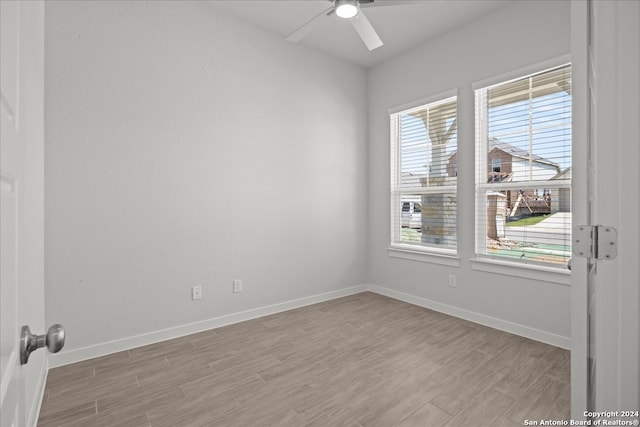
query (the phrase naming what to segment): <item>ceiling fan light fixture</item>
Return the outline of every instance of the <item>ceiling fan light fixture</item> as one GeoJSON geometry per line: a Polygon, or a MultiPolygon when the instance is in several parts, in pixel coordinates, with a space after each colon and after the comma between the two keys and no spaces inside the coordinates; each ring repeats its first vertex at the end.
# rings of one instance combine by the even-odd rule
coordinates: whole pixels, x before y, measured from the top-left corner
{"type": "Polygon", "coordinates": [[[349,19],[355,17],[359,12],[357,0],[336,0],[335,7],[335,11],[337,16],[344,19],[349,19]]]}

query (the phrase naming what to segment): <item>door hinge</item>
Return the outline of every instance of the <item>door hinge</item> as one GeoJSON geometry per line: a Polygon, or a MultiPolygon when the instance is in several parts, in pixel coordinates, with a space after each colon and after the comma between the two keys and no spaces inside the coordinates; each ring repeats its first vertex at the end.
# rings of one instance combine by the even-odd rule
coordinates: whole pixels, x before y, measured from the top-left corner
{"type": "Polygon", "coordinates": [[[616,229],[610,226],[594,226],[580,225],[573,228],[572,249],[573,253],[577,256],[586,257],[604,260],[611,260],[616,258],[617,254],[617,233],[616,229]]]}

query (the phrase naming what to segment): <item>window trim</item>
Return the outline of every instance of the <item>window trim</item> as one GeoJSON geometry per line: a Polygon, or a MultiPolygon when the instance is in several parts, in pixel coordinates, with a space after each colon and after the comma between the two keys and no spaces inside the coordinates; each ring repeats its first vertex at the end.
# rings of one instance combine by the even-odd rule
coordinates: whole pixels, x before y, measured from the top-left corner
{"type": "Polygon", "coordinates": [[[397,244],[387,249],[388,255],[393,258],[424,262],[448,266],[455,267],[460,267],[460,257],[453,251],[441,250],[436,252],[437,248],[431,248],[428,252],[416,249],[416,245],[409,245],[397,244]]]}
{"type": "Polygon", "coordinates": [[[388,115],[396,114],[401,112],[439,101],[449,98],[458,96],[458,89],[454,88],[427,97],[422,98],[418,100],[391,108],[388,109],[388,115]]]}
{"type": "MultiPolygon", "coordinates": [[[[396,196],[396,186],[400,169],[397,141],[398,141],[398,129],[392,126],[391,116],[402,112],[442,101],[455,97],[457,117],[459,110],[459,89],[454,88],[408,103],[388,109],[389,124],[391,141],[390,146],[390,204],[389,240],[388,255],[392,257],[451,266],[459,266],[459,246],[456,242],[456,249],[448,249],[415,245],[398,241],[395,231],[400,220],[398,211],[394,204],[396,196]]],[[[416,194],[455,193],[457,199],[458,193],[458,183],[454,186],[428,187],[410,188],[402,192],[412,192],[416,194]]],[[[459,223],[459,215],[455,218],[459,223]]]]}
{"type": "MultiPolygon", "coordinates": [[[[478,176],[479,172],[478,159],[484,158],[483,171],[487,168],[486,160],[487,134],[479,131],[483,125],[478,118],[479,114],[479,102],[475,95],[477,90],[482,90],[495,85],[504,84],[521,79],[526,76],[536,74],[566,65],[572,65],[570,53],[557,57],[526,66],[482,80],[473,82],[471,86],[474,97],[475,132],[474,137],[475,152],[474,175],[475,221],[474,256],[471,260],[473,269],[475,270],[527,278],[568,285],[572,284],[570,272],[559,265],[557,266],[511,261],[507,258],[487,256],[479,251],[480,240],[486,241],[486,226],[479,226],[477,212],[486,206],[485,192],[491,188],[502,189],[509,186],[516,186],[520,188],[567,188],[565,179],[554,184],[547,181],[533,181],[525,183],[503,183],[499,184],[487,183],[478,184],[478,176]],[[484,139],[478,144],[478,136],[484,139]],[[482,147],[486,150],[481,152],[482,147]]],[[[568,188],[573,189],[572,180],[568,188]]]]}
{"type": "Polygon", "coordinates": [[[471,86],[473,93],[477,90],[503,83],[507,83],[511,81],[517,80],[525,76],[538,73],[542,70],[545,70],[559,67],[571,63],[571,55],[569,54],[564,55],[523,67],[485,79],[473,82],[472,82],[471,86]]]}
{"type": "Polygon", "coordinates": [[[513,262],[505,260],[476,255],[471,261],[471,265],[473,270],[524,278],[541,281],[570,286],[571,284],[571,271],[557,267],[552,267],[544,265],[524,263],[525,262],[513,262]]]}

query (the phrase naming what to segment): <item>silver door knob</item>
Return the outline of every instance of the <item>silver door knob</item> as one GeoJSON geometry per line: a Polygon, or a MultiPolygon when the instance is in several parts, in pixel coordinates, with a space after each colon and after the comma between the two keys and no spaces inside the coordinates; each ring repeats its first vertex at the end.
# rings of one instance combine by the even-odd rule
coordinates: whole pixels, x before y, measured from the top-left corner
{"type": "Polygon", "coordinates": [[[25,325],[22,329],[20,344],[20,360],[21,364],[27,364],[30,354],[37,349],[46,346],[49,352],[56,353],[63,348],[65,341],[65,331],[62,325],[58,324],[53,324],[48,330],[47,335],[32,335],[30,331],[29,326],[25,325]]]}

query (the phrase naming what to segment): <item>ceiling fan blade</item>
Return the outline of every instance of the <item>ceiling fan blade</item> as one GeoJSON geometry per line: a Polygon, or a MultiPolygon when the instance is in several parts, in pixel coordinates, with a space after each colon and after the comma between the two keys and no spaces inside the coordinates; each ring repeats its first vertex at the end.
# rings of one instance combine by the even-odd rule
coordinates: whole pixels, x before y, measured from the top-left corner
{"type": "Polygon", "coordinates": [[[302,39],[310,32],[325,18],[332,13],[335,7],[331,5],[331,7],[325,10],[311,19],[288,36],[286,40],[294,42],[298,42],[302,39]]]}
{"type": "Polygon", "coordinates": [[[367,47],[370,51],[375,49],[383,45],[382,41],[369,21],[364,14],[361,9],[359,14],[354,18],[350,20],[351,23],[360,36],[363,41],[367,47]]]}

